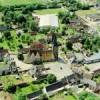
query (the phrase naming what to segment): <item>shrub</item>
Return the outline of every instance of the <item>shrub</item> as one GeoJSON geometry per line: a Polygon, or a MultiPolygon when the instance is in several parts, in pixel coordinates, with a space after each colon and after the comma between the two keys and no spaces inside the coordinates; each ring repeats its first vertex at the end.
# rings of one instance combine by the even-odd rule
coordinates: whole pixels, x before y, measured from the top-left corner
{"type": "Polygon", "coordinates": [[[55,75],[51,74],[50,74],[47,76],[47,80],[49,84],[51,84],[57,81],[57,79],[55,75]]]}

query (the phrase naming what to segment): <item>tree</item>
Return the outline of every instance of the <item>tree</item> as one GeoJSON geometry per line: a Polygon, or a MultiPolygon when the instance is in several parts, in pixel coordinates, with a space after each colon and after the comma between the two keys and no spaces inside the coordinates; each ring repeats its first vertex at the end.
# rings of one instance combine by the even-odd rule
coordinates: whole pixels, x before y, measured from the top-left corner
{"type": "Polygon", "coordinates": [[[48,74],[47,79],[48,83],[51,84],[57,81],[57,79],[55,75],[53,74],[48,74]]]}
{"type": "Polygon", "coordinates": [[[18,14],[17,21],[20,23],[26,22],[26,19],[23,14],[20,14],[19,16],[18,14]]]}
{"type": "Polygon", "coordinates": [[[33,5],[28,5],[22,9],[22,13],[25,14],[26,14],[30,11],[31,13],[33,10],[33,5]]]}
{"type": "Polygon", "coordinates": [[[66,44],[67,49],[72,50],[72,44],[69,40],[66,44]]]}
{"type": "Polygon", "coordinates": [[[87,98],[88,94],[86,93],[81,93],[79,96],[79,100],[85,100],[87,98]]]}
{"type": "Polygon", "coordinates": [[[4,37],[8,40],[12,39],[11,33],[9,31],[5,31],[7,32],[4,32],[4,37]]]}
{"type": "Polygon", "coordinates": [[[30,23],[30,27],[31,31],[37,31],[37,22],[35,21],[33,21],[30,23]]]}
{"type": "Polygon", "coordinates": [[[22,46],[24,45],[20,44],[18,45],[19,49],[22,49],[24,47],[22,46]]]}
{"type": "Polygon", "coordinates": [[[24,60],[24,57],[22,53],[18,53],[18,59],[20,60],[24,60]]]}

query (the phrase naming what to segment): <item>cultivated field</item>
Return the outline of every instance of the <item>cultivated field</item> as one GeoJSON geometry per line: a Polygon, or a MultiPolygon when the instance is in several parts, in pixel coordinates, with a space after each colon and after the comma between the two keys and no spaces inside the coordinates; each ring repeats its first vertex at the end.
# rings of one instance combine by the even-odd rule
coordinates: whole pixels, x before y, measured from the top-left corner
{"type": "Polygon", "coordinates": [[[43,3],[44,3],[48,1],[49,0],[0,0],[0,5],[2,6],[15,5],[30,4],[43,3]]]}

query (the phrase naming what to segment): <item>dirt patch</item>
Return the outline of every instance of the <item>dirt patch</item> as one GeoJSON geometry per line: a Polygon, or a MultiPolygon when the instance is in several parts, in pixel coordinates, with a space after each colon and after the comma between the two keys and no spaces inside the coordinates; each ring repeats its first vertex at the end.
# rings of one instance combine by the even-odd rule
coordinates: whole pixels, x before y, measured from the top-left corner
{"type": "Polygon", "coordinates": [[[2,91],[0,93],[0,100],[13,100],[10,94],[6,92],[2,91]]]}

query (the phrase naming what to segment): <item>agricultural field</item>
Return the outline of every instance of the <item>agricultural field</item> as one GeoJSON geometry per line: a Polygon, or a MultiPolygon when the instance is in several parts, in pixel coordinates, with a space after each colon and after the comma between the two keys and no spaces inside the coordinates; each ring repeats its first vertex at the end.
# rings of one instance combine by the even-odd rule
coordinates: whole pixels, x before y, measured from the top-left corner
{"type": "Polygon", "coordinates": [[[44,3],[48,1],[49,0],[0,0],[0,5],[2,6],[15,5],[30,4],[31,4],[44,3]]]}

